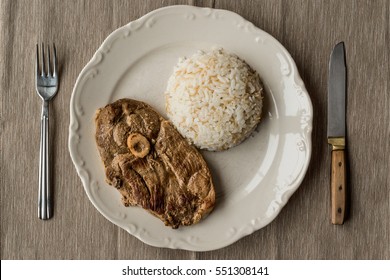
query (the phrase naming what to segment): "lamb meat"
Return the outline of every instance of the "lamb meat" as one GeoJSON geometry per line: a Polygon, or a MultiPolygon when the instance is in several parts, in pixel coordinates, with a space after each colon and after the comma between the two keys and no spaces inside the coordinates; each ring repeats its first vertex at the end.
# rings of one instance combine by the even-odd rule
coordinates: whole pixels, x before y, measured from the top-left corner
{"type": "Polygon", "coordinates": [[[125,206],[138,206],[142,207],[163,221],[165,225],[173,228],[195,224],[211,212],[215,204],[215,192],[210,171],[201,154],[180,135],[170,122],[166,120],[149,105],[139,101],[128,99],[121,99],[115,102],[97,110],[95,121],[96,127],[95,137],[99,152],[104,165],[107,183],[117,189],[122,194],[122,201],[125,206]]]}

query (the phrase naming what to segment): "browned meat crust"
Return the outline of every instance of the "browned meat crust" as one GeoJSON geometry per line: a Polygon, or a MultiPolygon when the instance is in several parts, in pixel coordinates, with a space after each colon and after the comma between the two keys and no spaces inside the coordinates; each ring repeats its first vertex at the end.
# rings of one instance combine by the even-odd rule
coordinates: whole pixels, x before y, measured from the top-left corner
{"type": "Polygon", "coordinates": [[[215,192],[210,171],[201,154],[180,135],[171,123],[161,117],[151,106],[139,101],[128,99],[121,99],[98,110],[95,117],[96,131],[95,138],[106,173],[106,181],[117,189],[122,195],[122,201],[125,206],[140,206],[159,218],[168,226],[176,228],[182,225],[189,225],[197,223],[213,209],[215,202],[215,192]]]}

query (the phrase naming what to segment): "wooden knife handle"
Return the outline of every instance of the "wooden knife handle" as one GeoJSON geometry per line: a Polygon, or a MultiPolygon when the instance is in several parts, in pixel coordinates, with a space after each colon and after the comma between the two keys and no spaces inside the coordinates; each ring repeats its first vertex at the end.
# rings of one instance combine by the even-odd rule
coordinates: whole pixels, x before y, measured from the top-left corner
{"type": "Polygon", "coordinates": [[[345,150],[333,150],[331,156],[331,218],[332,224],[338,225],[342,225],[344,223],[346,207],[346,163],[345,150]]]}

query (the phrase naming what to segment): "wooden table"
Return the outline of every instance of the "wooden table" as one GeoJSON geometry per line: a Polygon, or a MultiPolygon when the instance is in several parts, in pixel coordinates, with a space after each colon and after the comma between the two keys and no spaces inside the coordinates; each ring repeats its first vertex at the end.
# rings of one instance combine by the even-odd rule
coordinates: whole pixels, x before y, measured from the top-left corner
{"type": "Polygon", "coordinates": [[[0,113],[1,157],[0,177],[1,187],[1,259],[390,259],[390,101],[389,97],[390,59],[390,0],[345,1],[265,0],[236,1],[232,0],[197,1],[183,0],[148,1],[62,0],[31,1],[1,0],[0,5],[0,29],[1,109],[0,113]],[[232,10],[272,35],[286,47],[296,62],[312,101],[314,111],[312,160],[304,181],[277,218],[268,226],[223,249],[207,252],[194,252],[150,247],[106,220],[89,201],[71,160],[68,149],[69,102],[77,76],[102,42],[113,30],[159,7],[177,4],[186,4],[232,10]],[[345,41],[349,74],[347,108],[349,177],[351,209],[349,218],[343,226],[335,226],[330,224],[330,195],[329,191],[330,153],[326,137],[328,59],[333,46],[340,41],[345,41]],[[55,125],[52,130],[54,161],[55,216],[49,221],[41,221],[37,217],[39,138],[41,102],[34,90],[34,70],[35,46],[36,42],[55,42],[58,47],[58,57],[61,62],[61,88],[51,107],[51,116],[55,125]]]}

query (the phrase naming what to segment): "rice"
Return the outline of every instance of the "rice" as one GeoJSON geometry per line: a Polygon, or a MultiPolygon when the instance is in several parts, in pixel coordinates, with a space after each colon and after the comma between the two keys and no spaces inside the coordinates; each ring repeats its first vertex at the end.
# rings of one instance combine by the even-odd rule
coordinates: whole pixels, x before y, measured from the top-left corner
{"type": "Polygon", "coordinates": [[[180,133],[198,148],[213,151],[219,151],[228,149],[240,143],[249,136],[260,122],[262,109],[262,98],[263,88],[259,75],[246,63],[237,56],[229,53],[223,49],[215,49],[208,52],[199,51],[189,58],[181,58],[175,67],[173,73],[169,79],[165,93],[166,109],[169,118],[180,133]]]}

